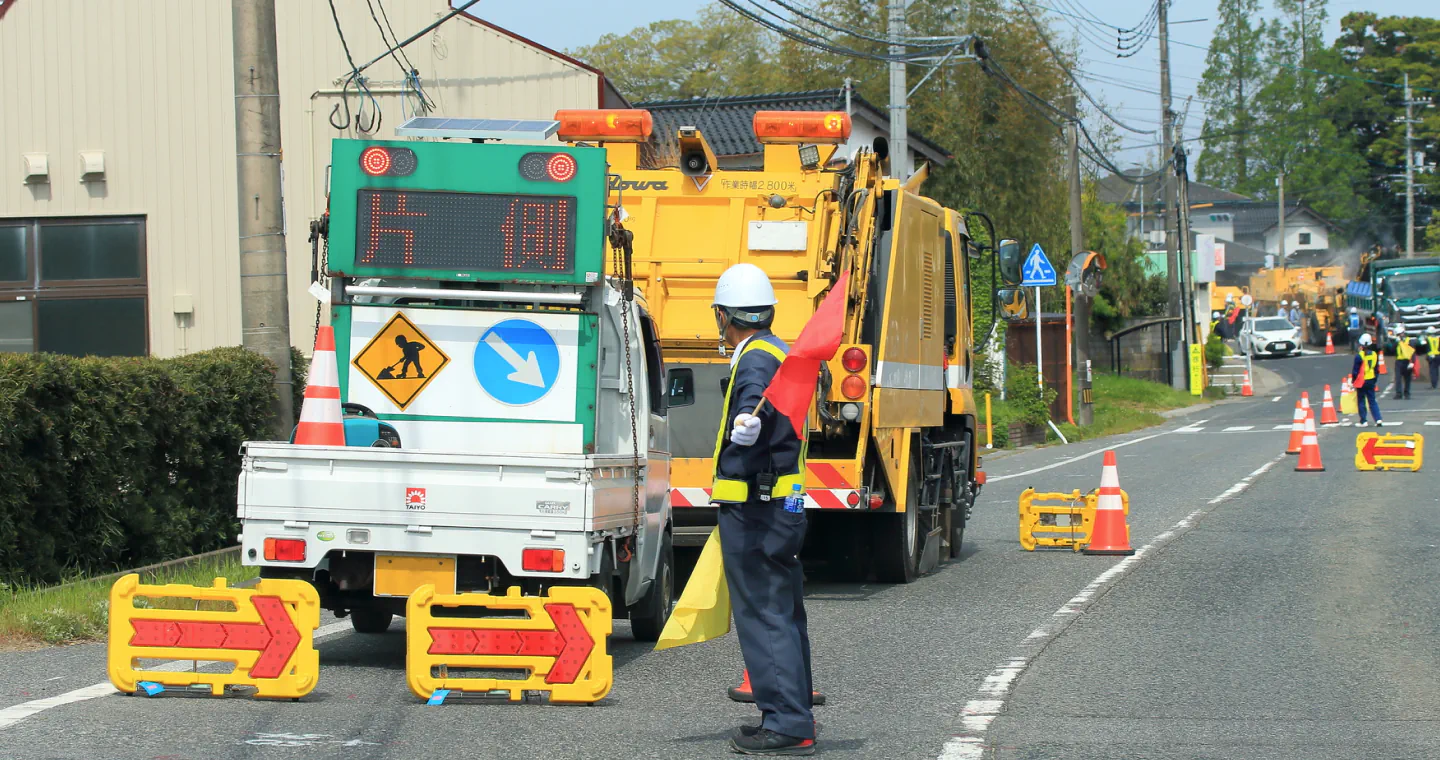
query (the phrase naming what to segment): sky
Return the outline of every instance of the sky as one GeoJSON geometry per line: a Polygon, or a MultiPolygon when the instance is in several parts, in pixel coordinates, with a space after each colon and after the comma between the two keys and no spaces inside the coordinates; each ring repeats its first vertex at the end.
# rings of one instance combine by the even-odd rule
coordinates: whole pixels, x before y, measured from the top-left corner
{"type": "MultiPolygon", "coordinates": [[[[1147,0],[1027,0],[1033,8],[1048,8],[1052,29],[1068,40],[1078,42],[1085,87],[1099,98],[1117,118],[1141,130],[1159,130],[1159,44],[1153,39],[1131,58],[1116,59],[1113,43],[1115,31],[1104,32],[1094,21],[1125,29],[1139,24],[1151,5],[1147,0]]],[[[709,0],[534,0],[525,3],[512,0],[483,0],[471,10],[482,18],[555,49],[565,50],[592,43],[604,33],[625,33],[632,28],[668,18],[692,18],[709,0]]],[[[1170,0],[1172,109],[1184,114],[1187,96],[1193,96],[1204,68],[1205,51],[1215,27],[1217,0],[1170,0]]],[[[1351,11],[1370,10],[1383,15],[1414,15],[1422,0],[1342,0],[1330,3],[1325,35],[1328,44],[1339,35],[1339,19],[1351,11]]],[[[1121,131],[1121,149],[1111,157],[1122,167],[1145,161],[1147,154],[1154,154],[1155,137],[1121,131]]],[[[1194,100],[1182,125],[1185,138],[1199,135],[1204,117],[1204,104],[1194,100]]],[[[1261,0],[1267,16],[1273,16],[1271,0],[1261,0]]],[[[1097,125],[1098,116],[1087,120],[1087,126],[1097,125]]]]}

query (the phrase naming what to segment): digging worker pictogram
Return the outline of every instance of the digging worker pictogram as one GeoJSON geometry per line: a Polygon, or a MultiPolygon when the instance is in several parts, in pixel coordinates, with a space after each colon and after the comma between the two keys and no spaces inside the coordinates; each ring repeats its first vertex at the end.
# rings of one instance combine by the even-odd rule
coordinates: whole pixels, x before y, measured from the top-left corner
{"type": "Polygon", "coordinates": [[[419,352],[425,349],[425,345],[419,342],[411,341],[404,334],[396,336],[395,342],[402,352],[402,359],[396,364],[400,364],[400,372],[398,376],[393,375],[394,364],[381,372],[381,379],[407,379],[410,366],[415,368],[417,378],[425,378],[423,367],[420,362],[420,356],[419,352]]]}

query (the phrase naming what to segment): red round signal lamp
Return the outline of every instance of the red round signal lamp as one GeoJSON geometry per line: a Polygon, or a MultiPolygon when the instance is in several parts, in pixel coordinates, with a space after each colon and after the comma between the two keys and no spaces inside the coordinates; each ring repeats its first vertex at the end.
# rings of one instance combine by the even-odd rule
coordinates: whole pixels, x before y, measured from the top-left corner
{"type": "Polygon", "coordinates": [[[842,355],[841,363],[845,370],[853,373],[863,370],[868,362],[868,358],[863,350],[853,347],[846,350],[842,355]]]}
{"type": "Polygon", "coordinates": [[[575,158],[567,153],[557,153],[550,156],[546,163],[546,171],[551,179],[558,182],[565,182],[573,179],[577,172],[578,168],[575,158]]]}
{"type": "Polygon", "coordinates": [[[841,392],[847,398],[853,400],[858,400],[864,396],[866,389],[866,383],[864,379],[856,375],[852,375],[845,378],[841,383],[841,392]]]}
{"type": "Polygon", "coordinates": [[[363,151],[360,158],[362,170],[370,176],[382,176],[390,170],[392,163],[392,159],[388,150],[379,146],[371,146],[363,151]]]}
{"type": "Polygon", "coordinates": [[[848,506],[852,508],[859,506],[861,498],[859,492],[853,491],[847,495],[846,500],[848,506]]]}

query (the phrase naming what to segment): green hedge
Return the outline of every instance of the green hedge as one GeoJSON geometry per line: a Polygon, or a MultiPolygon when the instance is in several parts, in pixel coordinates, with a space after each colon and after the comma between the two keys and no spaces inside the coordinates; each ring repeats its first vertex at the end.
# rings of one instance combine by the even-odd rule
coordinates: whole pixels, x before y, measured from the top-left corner
{"type": "Polygon", "coordinates": [[[223,348],[174,359],[78,358],[54,355],[0,354],[0,582],[51,583],[78,572],[109,571],[167,560],[232,544],[237,534],[236,499],[240,443],[266,436],[273,395],[273,366],[261,356],[240,348],[223,348]]]}

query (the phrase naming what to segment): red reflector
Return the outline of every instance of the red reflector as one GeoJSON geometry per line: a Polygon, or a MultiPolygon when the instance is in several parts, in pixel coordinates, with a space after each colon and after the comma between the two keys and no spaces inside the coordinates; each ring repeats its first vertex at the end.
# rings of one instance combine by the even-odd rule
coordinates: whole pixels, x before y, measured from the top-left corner
{"type": "Polygon", "coordinates": [[[842,366],[849,372],[855,373],[864,369],[867,365],[868,359],[864,351],[858,348],[849,348],[842,355],[842,366]]]}
{"type": "Polygon", "coordinates": [[[849,507],[855,507],[859,505],[861,498],[859,493],[852,491],[847,495],[846,500],[849,507]]]}
{"type": "Polygon", "coordinates": [[[549,158],[546,165],[547,172],[550,178],[558,182],[567,182],[575,176],[577,169],[577,163],[573,156],[565,153],[556,153],[549,158]]]}
{"type": "Polygon", "coordinates": [[[527,548],[522,550],[522,567],[525,572],[563,572],[565,562],[563,549],[549,549],[527,548]]]}
{"type": "Polygon", "coordinates": [[[387,173],[391,167],[391,155],[384,147],[372,146],[363,151],[361,155],[361,165],[364,172],[372,176],[381,176],[387,173]]]}
{"type": "Polygon", "coordinates": [[[987,480],[987,474],[983,471],[979,471],[981,472],[977,472],[975,479],[976,483],[982,486],[986,484],[987,480]]]}
{"type": "Polygon", "coordinates": [[[866,383],[864,379],[856,375],[852,375],[845,378],[841,384],[841,392],[846,398],[854,400],[860,399],[864,396],[866,389],[866,383]]]}
{"type": "Polygon", "coordinates": [[[872,509],[880,509],[884,504],[884,500],[883,496],[877,494],[869,496],[869,507],[872,509]]]}
{"type": "Polygon", "coordinates": [[[306,542],[302,539],[266,538],[264,542],[264,556],[267,561],[298,562],[306,560],[306,542]]]}

